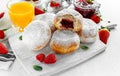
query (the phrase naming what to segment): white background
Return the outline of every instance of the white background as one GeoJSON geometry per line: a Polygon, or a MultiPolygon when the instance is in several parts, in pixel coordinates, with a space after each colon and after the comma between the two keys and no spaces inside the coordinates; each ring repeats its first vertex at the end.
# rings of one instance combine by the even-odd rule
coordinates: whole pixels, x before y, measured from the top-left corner
{"type": "MultiPolygon", "coordinates": [[[[107,24],[107,21],[111,21],[111,23],[117,23],[118,25],[116,29],[112,31],[111,32],[111,37],[110,35],[108,46],[105,52],[94,58],[82,64],[78,65],[73,68],[71,68],[71,69],[61,73],[56,76],[120,76],[120,40],[119,42],[120,36],[120,1],[118,0],[97,0],[100,4],[101,2],[101,8],[100,10],[102,15],[102,19],[103,19],[105,23],[103,24],[107,24]]],[[[27,76],[27,74],[26,74],[21,66],[17,60],[13,65],[11,69],[8,71],[6,71],[0,70],[0,76],[27,76]]],[[[0,0],[0,11],[3,10],[5,10],[5,5],[8,0],[0,0]]]]}

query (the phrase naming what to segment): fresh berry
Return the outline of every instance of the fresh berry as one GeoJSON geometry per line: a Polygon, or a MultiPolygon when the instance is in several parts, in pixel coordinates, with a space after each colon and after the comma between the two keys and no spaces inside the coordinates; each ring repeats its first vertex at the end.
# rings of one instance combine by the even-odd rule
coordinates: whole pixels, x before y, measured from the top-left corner
{"type": "Polygon", "coordinates": [[[0,39],[4,39],[5,37],[4,31],[2,30],[0,30],[0,39]]]}
{"type": "Polygon", "coordinates": [[[92,19],[95,23],[99,23],[101,20],[100,16],[97,16],[95,13],[93,16],[92,14],[91,21],[92,19]]]}
{"type": "Polygon", "coordinates": [[[107,44],[108,39],[110,35],[110,33],[109,29],[105,28],[106,27],[101,27],[101,29],[99,31],[99,37],[102,42],[106,44],[107,44]]]}
{"type": "Polygon", "coordinates": [[[8,49],[1,43],[0,44],[0,54],[7,54],[8,53],[8,49]]]}
{"type": "Polygon", "coordinates": [[[39,9],[41,8],[35,7],[35,15],[44,14],[45,12],[46,11],[39,9]]]}
{"type": "Polygon", "coordinates": [[[61,4],[57,2],[53,1],[51,1],[50,4],[51,7],[57,7],[61,6],[61,4]]]}
{"type": "Polygon", "coordinates": [[[38,61],[43,62],[45,58],[45,54],[41,53],[37,55],[36,58],[38,61]]]}
{"type": "Polygon", "coordinates": [[[3,12],[1,13],[0,14],[0,20],[4,15],[6,13],[3,12]]]}
{"type": "Polygon", "coordinates": [[[45,59],[44,62],[47,64],[52,64],[56,62],[56,56],[52,53],[53,54],[49,54],[45,59]]]}

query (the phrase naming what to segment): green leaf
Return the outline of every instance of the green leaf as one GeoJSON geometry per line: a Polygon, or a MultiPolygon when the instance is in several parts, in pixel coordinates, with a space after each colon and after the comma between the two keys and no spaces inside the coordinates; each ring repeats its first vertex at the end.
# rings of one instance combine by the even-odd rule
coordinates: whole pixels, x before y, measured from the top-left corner
{"type": "Polygon", "coordinates": [[[101,26],[101,29],[105,29],[106,27],[101,26]]]}
{"type": "Polygon", "coordinates": [[[90,49],[89,48],[88,46],[81,46],[81,49],[86,50],[90,49]]]}
{"type": "Polygon", "coordinates": [[[43,11],[46,12],[48,11],[44,8],[43,11]]]}
{"type": "Polygon", "coordinates": [[[100,26],[102,27],[98,30],[105,29],[109,30],[107,31],[112,31],[107,27],[100,26]]]}
{"type": "Polygon", "coordinates": [[[19,40],[22,40],[22,36],[23,35],[19,36],[19,40]]]}
{"type": "Polygon", "coordinates": [[[107,26],[107,29],[110,33],[111,30],[111,28],[110,30],[107,26]]]}
{"type": "Polygon", "coordinates": [[[33,66],[34,70],[39,71],[41,71],[43,68],[41,66],[35,65],[33,66]]]}
{"type": "Polygon", "coordinates": [[[9,29],[3,29],[3,31],[7,31],[9,29]]]}

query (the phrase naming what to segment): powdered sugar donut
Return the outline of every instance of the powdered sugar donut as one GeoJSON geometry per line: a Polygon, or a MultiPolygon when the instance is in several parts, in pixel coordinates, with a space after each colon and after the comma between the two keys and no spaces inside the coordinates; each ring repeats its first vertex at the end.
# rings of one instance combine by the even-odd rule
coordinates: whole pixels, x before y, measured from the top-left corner
{"type": "Polygon", "coordinates": [[[32,22],[27,26],[29,27],[26,27],[25,31],[23,33],[23,42],[32,50],[36,50],[36,51],[41,49],[46,46],[49,41],[51,37],[51,31],[49,27],[49,25],[44,22],[39,20],[36,20],[32,22]]]}
{"type": "Polygon", "coordinates": [[[58,30],[54,32],[50,43],[50,47],[56,52],[62,54],[64,54],[76,51],[79,47],[80,43],[80,41],[79,36],[75,33],[71,31],[67,30],[58,30]]]}
{"type": "Polygon", "coordinates": [[[96,23],[95,24],[92,20],[88,19],[84,19],[83,21],[83,25],[82,32],[79,33],[80,38],[82,43],[91,43],[95,42],[98,30],[96,23]]]}
{"type": "Polygon", "coordinates": [[[46,14],[41,14],[36,16],[35,19],[44,21],[45,22],[50,26],[52,32],[56,31],[55,30],[55,28],[53,24],[54,20],[55,14],[51,13],[44,13],[46,14]]]}
{"type": "Polygon", "coordinates": [[[65,29],[75,31],[80,31],[82,28],[82,24],[83,18],[81,14],[76,11],[72,9],[64,9],[60,11],[56,14],[54,22],[55,27],[60,30],[63,29],[65,29]]]}

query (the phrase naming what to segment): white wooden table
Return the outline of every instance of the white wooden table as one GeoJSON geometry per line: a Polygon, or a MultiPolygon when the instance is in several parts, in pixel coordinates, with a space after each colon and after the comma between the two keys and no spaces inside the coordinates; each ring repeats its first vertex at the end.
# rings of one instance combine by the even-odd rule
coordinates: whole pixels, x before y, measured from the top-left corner
{"type": "MultiPolygon", "coordinates": [[[[98,2],[102,4],[101,7],[101,12],[103,20],[107,23],[107,21],[111,21],[111,23],[117,23],[118,25],[118,27],[114,30],[111,32],[111,38],[110,36],[108,46],[105,52],[98,56],[82,64],[78,65],[73,68],[71,68],[71,69],[61,73],[56,76],[120,76],[120,40],[119,42],[120,36],[120,25],[119,27],[120,23],[120,3],[119,5],[120,1],[118,0],[97,0],[98,2]]],[[[6,71],[0,70],[0,76],[28,76],[21,66],[17,60],[16,61],[13,65],[11,69],[8,71],[6,71]]],[[[5,9],[5,5],[8,0],[0,0],[0,11],[5,9]]]]}

